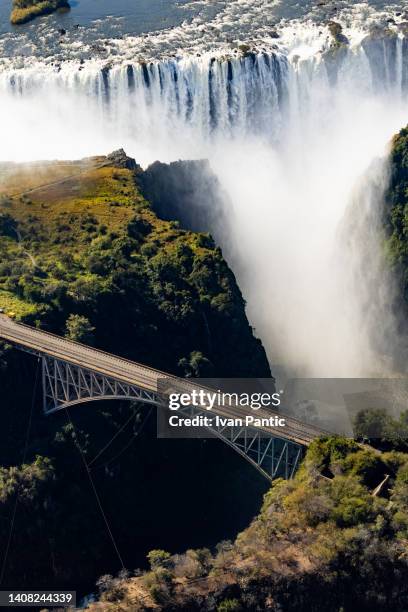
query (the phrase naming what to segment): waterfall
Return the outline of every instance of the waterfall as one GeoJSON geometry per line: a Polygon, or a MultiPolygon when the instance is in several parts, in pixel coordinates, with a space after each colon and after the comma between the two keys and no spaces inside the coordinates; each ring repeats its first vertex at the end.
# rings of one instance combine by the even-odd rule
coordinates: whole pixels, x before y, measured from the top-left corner
{"type": "Polygon", "coordinates": [[[248,313],[265,345],[272,363],[283,363],[298,372],[322,376],[378,375],[384,360],[372,355],[370,332],[357,334],[356,327],[364,300],[355,299],[356,288],[344,282],[344,270],[352,268],[355,262],[336,257],[335,249],[342,249],[335,236],[353,196],[355,186],[375,158],[385,155],[390,137],[407,122],[408,80],[408,45],[401,33],[394,36],[365,36],[358,44],[316,49],[303,43],[289,49],[275,48],[236,52],[224,57],[211,51],[145,62],[83,62],[29,63],[25,68],[9,66],[0,73],[0,159],[22,160],[68,158],[107,153],[122,146],[143,165],[159,160],[207,158],[232,204],[227,252],[248,302],[248,313]],[[346,287],[344,295],[339,295],[338,286],[346,287]]]}
{"type": "Polygon", "coordinates": [[[323,114],[331,97],[348,91],[357,96],[390,96],[401,101],[405,96],[408,86],[408,52],[406,38],[395,36],[388,39],[367,40],[357,47],[324,52],[301,59],[294,53],[288,56],[281,51],[250,52],[243,56],[218,57],[211,53],[159,61],[131,63],[69,62],[45,64],[31,62],[27,68],[8,67],[0,72],[0,127],[4,137],[0,149],[0,159],[30,160],[36,158],[68,157],[95,153],[95,144],[101,152],[125,145],[145,163],[159,156],[163,159],[207,153],[206,146],[215,140],[238,137],[258,137],[278,145],[302,117],[311,118],[317,105],[321,104],[323,114]],[[148,143],[153,140],[156,144],[153,149],[148,143]]]}
{"type": "Polygon", "coordinates": [[[276,138],[279,130],[288,77],[288,63],[285,57],[275,54],[260,53],[239,59],[219,61],[210,56],[158,62],[131,64],[101,68],[92,64],[79,71],[77,66],[62,65],[58,71],[52,67],[4,72],[0,76],[0,98],[3,111],[11,110],[12,106],[22,110],[18,114],[26,140],[33,132],[32,111],[44,112],[43,138],[47,133],[47,122],[55,120],[63,134],[65,122],[74,128],[77,121],[81,122],[80,114],[87,115],[90,129],[102,130],[110,141],[112,132],[118,133],[117,144],[132,137],[148,139],[158,133],[172,135],[181,129],[205,142],[214,135],[221,136],[267,133],[270,138],[276,138]]]}

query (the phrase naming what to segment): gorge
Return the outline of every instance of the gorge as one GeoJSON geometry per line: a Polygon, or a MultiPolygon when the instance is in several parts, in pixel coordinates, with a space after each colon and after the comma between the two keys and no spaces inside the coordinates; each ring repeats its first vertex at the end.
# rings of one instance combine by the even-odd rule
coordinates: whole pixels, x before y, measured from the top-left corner
{"type": "MultiPolygon", "coordinates": [[[[0,35],[0,307],[20,320],[181,376],[258,377],[352,378],[405,376],[407,360],[407,196],[408,13],[405,2],[288,2],[279,6],[270,0],[200,0],[162,9],[170,21],[144,30],[115,13],[76,24],[75,2],[70,15],[54,15],[0,35]]],[[[338,437],[319,440],[310,449],[295,481],[275,483],[272,489],[217,441],[156,441],[154,415],[145,407],[122,403],[85,407],[46,421],[41,416],[36,363],[3,345],[0,354],[0,488],[2,560],[0,580],[4,588],[75,587],[81,596],[91,592],[100,575],[98,599],[89,609],[282,610],[371,610],[406,610],[407,468],[404,418],[388,427],[375,450],[338,437]],[[111,525],[120,555],[108,535],[81,460],[85,455],[111,525]],[[16,506],[16,530],[10,533],[10,519],[16,506]]]]}

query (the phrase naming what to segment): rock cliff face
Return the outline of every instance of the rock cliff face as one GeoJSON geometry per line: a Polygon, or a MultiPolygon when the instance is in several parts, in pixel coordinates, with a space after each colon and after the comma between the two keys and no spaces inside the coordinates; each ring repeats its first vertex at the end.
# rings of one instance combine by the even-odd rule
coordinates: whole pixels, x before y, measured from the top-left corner
{"type": "Polygon", "coordinates": [[[210,232],[218,244],[225,241],[228,230],[228,216],[229,204],[227,195],[223,191],[207,160],[197,160],[195,161],[181,161],[165,164],[157,161],[151,165],[143,172],[138,175],[138,183],[143,194],[151,203],[158,216],[163,219],[180,221],[183,228],[200,232],[210,232]]]}
{"type": "MultiPolygon", "coordinates": [[[[122,150],[111,155],[73,162],[0,165],[0,307],[18,319],[179,375],[270,376],[269,367],[260,341],[256,339],[245,315],[245,304],[234,277],[210,235],[181,230],[178,223],[160,219],[136,186],[141,170],[122,150]]],[[[92,403],[45,419],[41,412],[41,396],[36,359],[2,345],[0,356],[0,514],[6,518],[0,525],[0,550],[6,551],[11,517],[17,496],[17,512],[2,586],[30,588],[76,586],[80,593],[89,592],[100,574],[119,571],[121,565],[102,519],[79,449],[87,463],[124,564],[130,569],[143,564],[147,550],[160,546],[175,551],[193,546],[211,545],[238,532],[256,512],[265,484],[249,465],[220,442],[156,440],[154,411],[124,402],[92,403]],[[249,494],[241,501],[242,486],[249,494]],[[22,450],[28,435],[27,452],[22,450]],[[239,508],[231,517],[231,507],[239,508]]]]}

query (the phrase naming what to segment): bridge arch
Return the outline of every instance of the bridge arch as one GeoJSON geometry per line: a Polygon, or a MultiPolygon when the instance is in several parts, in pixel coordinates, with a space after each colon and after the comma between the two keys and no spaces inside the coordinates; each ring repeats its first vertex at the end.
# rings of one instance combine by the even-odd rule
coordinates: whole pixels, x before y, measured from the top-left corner
{"type": "MultiPolygon", "coordinates": [[[[148,405],[154,405],[160,410],[166,410],[166,405],[160,393],[144,389],[142,387],[118,380],[110,376],[95,372],[83,366],[73,364],[48,356],[42,356],[43,409],[45,414],[49,415],[73,406],[97,401],[116,400],[136,401],[148,405]]],[[[303,447],[295,442],[249,427],[219,425],[211,427],[209,436],[220,439],[249,462],[265,477],[271,481],[279,477],[292,478],[303,455],[303,447]]],[[[205,415],[205,411],[196,406],[192,405],[179,409],[179,413],[191,417],[205,415]]]]}

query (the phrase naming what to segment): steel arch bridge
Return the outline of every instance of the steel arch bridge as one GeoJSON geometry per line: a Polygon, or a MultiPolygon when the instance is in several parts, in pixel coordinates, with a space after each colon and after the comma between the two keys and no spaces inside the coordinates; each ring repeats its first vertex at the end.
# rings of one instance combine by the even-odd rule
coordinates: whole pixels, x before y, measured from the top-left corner
{"type": "MultiPolygon", "coordinates": [[[[101,400],[129,400],[156,406],[158,410],[167,410],[167,404],[161,393],[143,389],[135,385],[125,383],[87,369],[47,356],[41,356],[42,370],[43,404],[44,414],[48,415],[76,405],[101,400]]],[[[255,428],[245,427],[215,426],[210,429],[213,436],[221,440],[237,452],[254,466],[262,475],[271,480],[281,477],[292,478],[303,455],[303,447],[299,444],[271,435],[266,435],[255,428]]],[[[206,411],[191,405],[179,409],[179,413],[189,417],[206,415],[206,411]]]]}
{"type": "MultiPolygon", "coordinates": [[[[29,353],[36,355],[41,360],[44,415],[50,415],[71,406],[102,400],[128,400],[156,406],[158,410],[168,410],[167,396],[158,390],[160,380],[167,379],[175,388],[190,391],[195,387],[192,383],[142,365],[28,326],[17,323],[0,314],[0,338],[29,353]]],[[[275,426],[261,426],[221,425],[226,419],[217,421],[209,430],[211,434],[225,443],[247,460],[264,476],[271,481],[277,477],[292,478],[303,456],[304,450],[314,439],[328,433],[316,427],[304,424],[290,417],[285,417],[285,428],[278,433],[275,426]]],[[[177,410],[181,414],[189,417],[209,415],[203,406],[190,405],[177,410]]],[[[224,406],[215,404],[213,413],[231,417],[231,407],[227,415],[224,406]]],[[[275,414],[265,409],[260,409],[257,416],[269,418],[275,414]]],[[[237,412],[233,416],[240,417],[242,413],[237,412]]]]}

